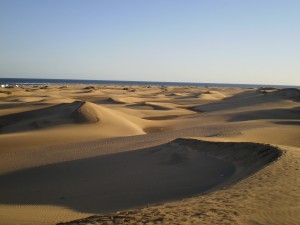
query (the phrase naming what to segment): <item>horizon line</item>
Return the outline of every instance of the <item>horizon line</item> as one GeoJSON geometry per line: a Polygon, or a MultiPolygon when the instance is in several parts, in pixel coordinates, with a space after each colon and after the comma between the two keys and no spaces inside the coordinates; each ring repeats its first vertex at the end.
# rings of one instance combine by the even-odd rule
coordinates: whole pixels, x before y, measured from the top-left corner
{"type": "Polygon", "coordinates": [[[84,81],[99,81],[118,82],[125,82],[150,83],[176,83],[181,84],[179,83],[188,84],[210,84],[208,85],[214,84],[218,84],[237,85],[246,85],[265,86],[273,86],[271,85],[277,86],[281,86],[300,87],[300,85],[282,84],[271,84],[243,83],[231,83],[223,82],[225,83],[219,82],[201,82],[181,81],[154,81],[146,80],[148,81],[142,80],[118,80],[98,79],[82,79],[74,78],[76,79],[62,78],[33,78],[27,77],[29,78],[19,77],[11,77],[13,78],[7,77],[0,77],[0,79],[26,79],[47,80],[65,80],[84,81]]]}

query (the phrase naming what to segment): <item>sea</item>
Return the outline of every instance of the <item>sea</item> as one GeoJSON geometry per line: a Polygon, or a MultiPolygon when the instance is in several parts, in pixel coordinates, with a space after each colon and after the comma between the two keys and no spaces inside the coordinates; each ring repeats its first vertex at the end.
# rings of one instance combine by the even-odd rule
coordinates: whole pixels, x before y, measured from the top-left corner
{"type": "Polygon", "coordinates": [[[108,80],[90,80],[68,79],[44,79],[22,78],[0,78],[0,86],[13,86],[17,85],[22,86],[30,86],[35,85],[39,86],[52,85],[54,84],[59,85],[84,84],[89,85],[126,85],[131,86],[129,85],[152,86],[188,86],[211,87],[230,87],[251,88],[267,87],[284,88],[299,88],[300,86],[286,85],[276,85],[254,84],[242,84],[220,83],[205,83],[183,82],[167,82],[145,81],[130,81],[108,80]]]}

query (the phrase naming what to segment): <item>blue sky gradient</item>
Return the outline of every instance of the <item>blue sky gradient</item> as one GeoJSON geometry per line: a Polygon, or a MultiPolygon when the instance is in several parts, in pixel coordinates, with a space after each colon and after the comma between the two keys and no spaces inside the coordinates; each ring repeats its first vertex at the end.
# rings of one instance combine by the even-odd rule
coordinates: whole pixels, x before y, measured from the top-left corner
{"type": "Polygon", "coordinates": [[[118,0],[35,0],[0,0],[0,77],[11,77],[118,80],[201,82],[272,84],[300,85],[300,0],[253,0],[249,1],[233,0],[118,0]]]}

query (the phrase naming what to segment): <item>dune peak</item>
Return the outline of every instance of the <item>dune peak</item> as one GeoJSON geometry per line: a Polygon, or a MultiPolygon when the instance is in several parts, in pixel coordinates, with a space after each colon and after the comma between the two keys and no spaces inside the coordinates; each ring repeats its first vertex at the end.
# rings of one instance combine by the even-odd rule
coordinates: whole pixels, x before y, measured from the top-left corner
{"type": "Polygon", "coordinates": [[[70,118],[75,119],[73,120],[77,123],[96,123],[100,122],[100,116],[99,116],[94,104],[87,102],[83,101],[76,110],[71,113],[70,118]]]}

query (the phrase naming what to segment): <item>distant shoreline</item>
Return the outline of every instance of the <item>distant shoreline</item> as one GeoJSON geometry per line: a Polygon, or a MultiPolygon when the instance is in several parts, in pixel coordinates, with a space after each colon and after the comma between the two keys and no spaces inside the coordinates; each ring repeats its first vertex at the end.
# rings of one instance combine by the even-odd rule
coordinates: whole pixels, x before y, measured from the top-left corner
{"type": "Polygon", "coordinates": [[[75,84],[87,84],[108,85],[136,85],[141,86],[139,85],[162,86],[196,86],[219,87],[228,87],[251,88],[268,87],[287,88],[299,88],[299,86],[287,85],[276,85],[254,84],[241,84],[219,83],[204,83],[182,82],[167,82],[145,81],[129,81],[107,80],[88,80],[66,79],[45,79],[23,78],[0,78],[0,84],[3,85],[7,84],[8,85],[49,85],[56,84],[60,85],[75,84]]]}

